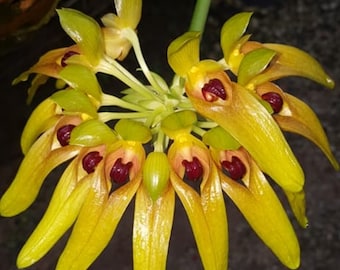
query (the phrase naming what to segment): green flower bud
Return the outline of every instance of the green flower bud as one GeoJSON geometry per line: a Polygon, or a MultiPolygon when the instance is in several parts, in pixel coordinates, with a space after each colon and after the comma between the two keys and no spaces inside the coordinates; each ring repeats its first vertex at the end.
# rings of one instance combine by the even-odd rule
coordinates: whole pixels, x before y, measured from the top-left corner
{"type": "Polygon", "coordinates": [[[156,201],[163,192],[167,186],[170,172],[170,168],[166,154],[162,152],[151,152],[147,157],[144,164],[143,171],[143,183],[153,201],[156,201]]]}

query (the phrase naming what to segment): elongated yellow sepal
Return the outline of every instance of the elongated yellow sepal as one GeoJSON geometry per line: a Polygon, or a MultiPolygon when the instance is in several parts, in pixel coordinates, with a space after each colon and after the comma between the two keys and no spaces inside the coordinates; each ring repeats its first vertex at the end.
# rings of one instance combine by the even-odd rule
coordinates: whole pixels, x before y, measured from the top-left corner
{"type": "Polygon", "coordinates": [[[280,44],[275,44],[267,43],[263,45],[264,47],[275,51],[278,53],[277,59],[272,63],[271,67],[261,74],[255,77],[251,82],[252,84],[257,85],[261,84],[267,81],[272,81],[283,77],[292,76],[299,76],[308,78],[317,82],[329,88],[334,88],[334,82],[326,73],[319,63],[312,56],[305,52],[301,50],[291,46],[280,44]]]}
{"type": "Polygon", "coordinates": [[[339,164],[332,152],[326,135],[324,130],[318,118],[311,108],[307,104],[295,97],[289,94],[285,93],[284,99],[288,106],[288,108],[280,113],[273,116],[283,130],[300,134],[310,140],[318,146],[326,156],[335,169],[339,171],[339,164]]]}
{"type": "Polygon", "coordinates": [[[144,186],[141,186],[137,192],[136,197],[133,234],[133,261],[135,270],[166,269],[166,261],[168,253],[168,249],[173,220],[175,201],[175,194],[173,189],[170,185],[156,200],[151,199],[148,192],[144,186]]]}
{"type": "Polygon", "coordinates": [[[51,211],[47,210],[44,216],[20,252],[17,259],[17,264],[18,268],[24,268],[33,264],[46,254],[49,250],[74,222],[83,203],[90,186],[93,175],[89,175],[82,180],[73,191],[71,195],[67,199],[64,204],[60,206],[57,211],[51,211]]]}
{"type": "Polygon", "coordinates": [[[141,183],[141,174],[138,174],[135,178],[112,193],[110,195],[107,201],[102,207],[102,211],[97,223],[96,226],[91,228],[90,237],[88,237],[86,243],[81,241],[82,246],[78,248],[77,253],[73,254],[71,249],[64,252],[59,259],[57,267],[58,270],[71,269],[69,270],[87,269],[99,255],[107,245],[112,237],[120,220],[132,198],[135,194],[141,183]]]}
{"type": "Polygon", "coordinates": [[[203,208],[210,231],[210,235],[215,252],[214,253],[216,260],[216,269],[228,269],[228,227],[226,211],[223,194],[221,187],[219,176],[215,164],[211,163],[210,166],[210,172],[208,178],[202,182],[201,189],[201,196],[203,208]]]}
{"type": "Polygon", "coordinates": [[[183,205],[188,216],[191,226],[196,242],[200,255],[204,269],[218,269],[216,260],[215,255],[215,250],[212,238],[211,238],[209,226],[201,203],[201,199],[197,192],[189,186],[183,182],[173,170],[170,174],[171,183],[175,191],[183,205]]]}
{"type": "MultiPolygon", "coordinates": [[[[71,235],[63,252],[58,262],[57,269],[73,269],[71,266],[74,262],[78,260],[78,256],[83,252],[84,247],[86,248],[87,243],[96,228],[97,224],[102,213],[103,209],[107,202],[109,190],[104,176],[104,172],[101,167],[98,166],[98,173],[97,177],[93,181],[92,186],[89,191],[79,213],[79,215],[73,228],[71,235]]],[[[91,260],[95,260],[96,256],[94,253],[91,260]]]]}

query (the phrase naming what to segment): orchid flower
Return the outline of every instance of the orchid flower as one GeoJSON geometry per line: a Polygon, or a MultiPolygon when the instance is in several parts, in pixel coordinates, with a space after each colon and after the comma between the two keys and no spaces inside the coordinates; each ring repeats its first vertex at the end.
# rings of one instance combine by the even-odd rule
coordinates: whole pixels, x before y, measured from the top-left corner
{"type": "Polygon", "coordinates": [[[60,9],[58,13],[62,27],[75,43],[69,47],[50,51],[14,82],[26,80],[31,73],[37,73],[29,90],[29,101],[33,98],[36,89],[50,77],[58,80],[57,91],[36,107],[25,127],[20,141],[24,157],[13,182],[0,200],[0,215],[13,217],[28,208],[34,201],[45,179],[52,170],[65,161],[69,163],[58,182],[46,212],[18,255],[17,266],[23,269],[39,261],[72,226],[71,234],[57,264],[57,269],[88,269],[108,244],[130,202],[135,198],[132,245],[134,269],[165,269],[174,216],[175,200],[179,199],[187,214],[204,268],[210,270],[224,270],[228,268],[228,222],[224,192],[235,203],[255,232],[285,266],[291,269],[299,268],[300,261],[300,248],[293,226],[267,178],[273,179],[283,190],[300,225],[305,228],[308,223],[305,208],[304,173],[281,130],[298,133],[315,143],[325,154],[335,169],[339,169],[339,165],[332,153],[325,133],[316,115],[308,105],[282,90],[274,81],[285,76],[302,76],[332,88],[334,83],[314,58],[296,48],[278,44],[264,44],[250,40],[250,35],[244,35],[252,13],[239,13],[225,23],[221,32],[221,45],[224,56],[222,60],[200,59],[201,31],[189,31],[175,39],[168,47],[168,61],[175,74],[170,85],[158,74],[150,70],[143,56],[136,29],[140,20],[142,4],[140,0],[114,0],[117,14],[110,13],[102,17],[103,28],[91,17],[71,9],[60,9]],[[119,93],[106,93],[97,79],[97,72],[111,75],[126,85],[119,93]],[[141,81],[121,64],[131,48],[134,52],[141,72],[146,77],[141,81]]]}

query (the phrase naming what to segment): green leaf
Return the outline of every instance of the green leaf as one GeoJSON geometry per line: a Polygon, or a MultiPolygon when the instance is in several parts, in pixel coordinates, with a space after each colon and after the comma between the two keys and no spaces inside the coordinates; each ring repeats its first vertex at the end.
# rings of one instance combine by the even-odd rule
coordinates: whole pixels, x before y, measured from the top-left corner
{"type": "Polygon", "coordinates": [[[244,86],[253,78],[260,73],[265,70],[276,54],[276,52],[272,50],[264,48],[261,48],[254,50],[246,54],[240,64],[238,72],[238,83],[244,86]]]}
{"type": "Polygon", "coordinates": [[[109,128],[106,124],[96,119],[92,119],[82,123],[74,128],[71,133],[70,141],[70,145],[77,145],[90,147],[99,145],[104,144],[111,144],[117,140],[116,136],[113,130],[109,128]]]}
{"type": "Polygon", "coordinates": [[[216,149],[223,150],[235,150],[239,148],[241,146],[239,142],[229,134],[226,130],[219,126],[216,127],[211,129],[204,134],[202,139],[204,143],[216,149]]]}
{"type": "Polygon", "coordinates": [[[98,117],[97,116],[97,110],[87,95],[83,92],[79,90],[75,89],[68,89],[66,90],[62,90],[55,93],[51,96],[52,101],[53,100],[61,107],[66,111],[64,112],[74,112],[85,113],[94,118],[98,117]]]}
{"type": "Polygon", "coordinates": [[[94,19],[86,15],[79,11],[73,9],[65,8],[57,10],[59,17],[61,25],[64,30],[78,45],[81,51],[87,58],[91,64],[95,66],[98,64],[104,53],[104,43],[100,26],[94,19]]]}
{"type": "Polygon", "coordinates": [[[245,32],[249,23],[250,19],[252,15],[252,12],[243,12],[235,15],[225,22],[222,28],[221,33],[221,45],[225,59],[228,59],[230,54],[232,51],[234,47],[236,42],[240,39],[245,32]]]}
{"type": "Polygon", "coordinates": [[[127,119],[120,119],[116,124],[114,128],[119,135],[125,140],[130,141],[138,141],[142,143],[146,143],[151,140],[152,136],[151,131],[145,126],[141,123],[133,120],[127,119]]]}
{"type": "Polygon", "coordinates": [[[101,101],[101,95],[102,91],[95,74],[88,68],[84,66],[76,64],[68,64],[59,74],[60,78],[66,81],[72,88],[76,89],[81,90],[95,98],[98,102],[101,101]]]}

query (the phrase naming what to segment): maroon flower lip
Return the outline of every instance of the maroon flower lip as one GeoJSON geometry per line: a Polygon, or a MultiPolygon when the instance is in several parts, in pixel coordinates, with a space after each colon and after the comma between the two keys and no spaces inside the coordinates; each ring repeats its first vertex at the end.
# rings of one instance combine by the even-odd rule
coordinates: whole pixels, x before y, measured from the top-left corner
{"type": "Polygon", "coordinates": [[[281,110],[283,105],[283,101],[282,96],[275,92],[269,92],[262,95],[261,94],[261,98],[269,103],[272,108],[274,112],[275,113],[279,113],[281,110]]]}
{"type": "Polygon", "coordinates": [[[85,171],[89,174],[93,172],[98,164],[103,158],[98,151],[92,151],[85,155],[82,161],[82,164],[85,171]]]}
{"type": "Polygon", "coordinates": [[[185,178],[191,181],[197,181],[201,179],[203,175],[203,168],[201,163],[197,157],[193,157],[193,159],[192,161],[184,160],[183,159],[182,164],[185,168],[185,174],[184,178],[185,178]]]}
{"type": "Polygon", "coordinates": [[[118,184],[121,184],[129,180],[129,172],[133,164],[131,163],[133,162],[122,163],[122,158],[118,158],[114,164],[110,172],[110,177],[112,181],[118,184]]]}
{"type": "Polygon", "coordinates": [[[226,100],[227,96],[224,86],[220,80],[216,78],[215,79],[211,79],[209,82],[204,85],[202,89],[202,93],[206,101],[212,102],[217,100],[219,98],[223,99],[221,100],[226,100]]]}

